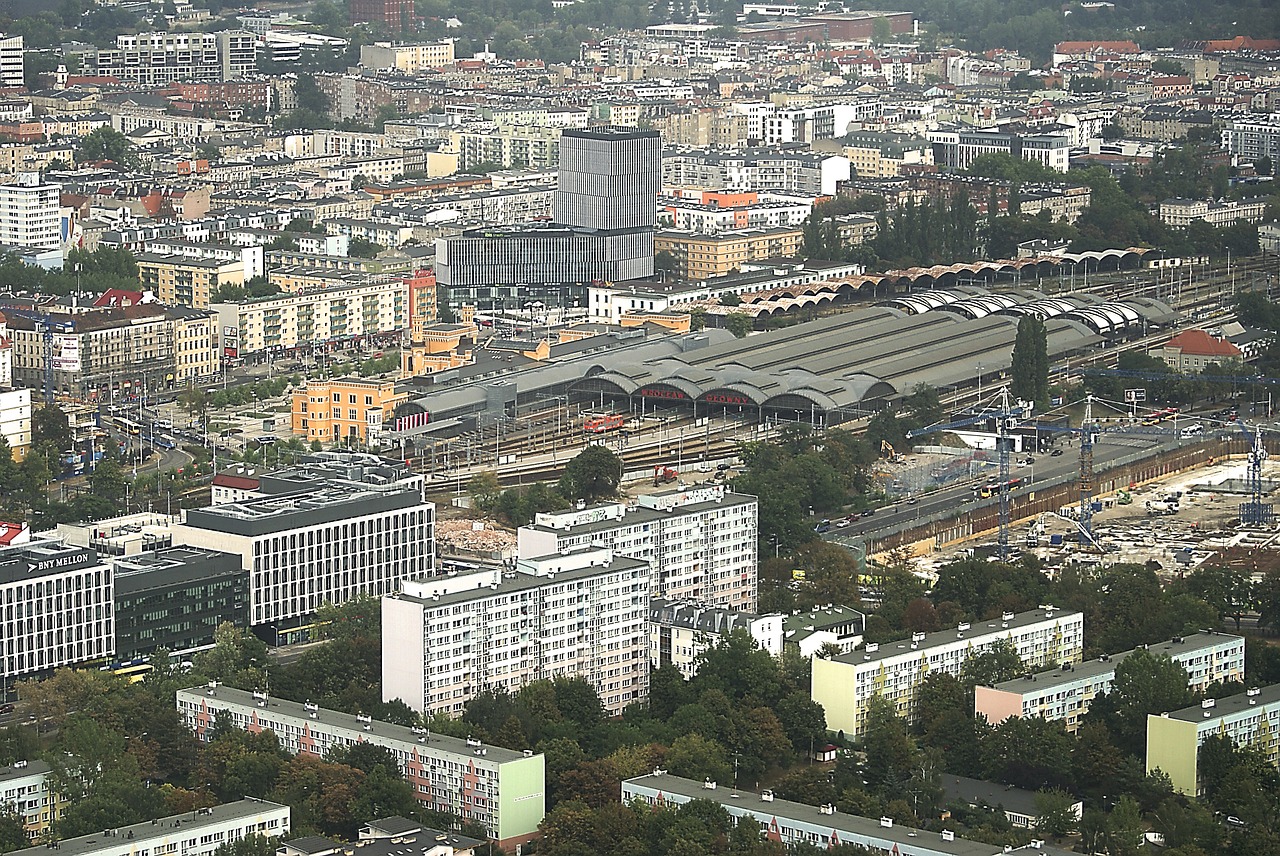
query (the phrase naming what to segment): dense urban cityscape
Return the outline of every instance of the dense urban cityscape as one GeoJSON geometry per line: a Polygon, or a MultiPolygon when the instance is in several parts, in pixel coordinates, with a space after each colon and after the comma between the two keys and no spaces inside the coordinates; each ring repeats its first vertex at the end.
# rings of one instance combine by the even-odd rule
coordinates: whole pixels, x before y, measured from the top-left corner
{"type": "Polygon", "coordinates": [[[834,0],[802,4],[714,0],[272,0],[234,8],[220,0],[8,0],[0,5],[0,854],[100,856],[1053,856],[1280,856],[1280,521],[1273,507],[1280,440],[1280,17],[1270,1],[909,0],[892,9],[834,0]]]}

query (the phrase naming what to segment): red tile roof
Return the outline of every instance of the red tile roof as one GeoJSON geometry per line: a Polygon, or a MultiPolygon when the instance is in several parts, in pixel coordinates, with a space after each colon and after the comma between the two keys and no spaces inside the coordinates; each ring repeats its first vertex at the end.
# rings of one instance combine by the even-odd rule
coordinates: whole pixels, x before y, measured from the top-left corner
{"type": "Polygon", "coordinates": [[[1228,341],[1214,338],[1203,330],[1197,329],[1191,329],[1181,333],[1171,339],[1165,347],[1178,349],[1184,354],[1197,356],[1237,358],[1241,356],[1241,351],[1234,345],[1228,341]]]}

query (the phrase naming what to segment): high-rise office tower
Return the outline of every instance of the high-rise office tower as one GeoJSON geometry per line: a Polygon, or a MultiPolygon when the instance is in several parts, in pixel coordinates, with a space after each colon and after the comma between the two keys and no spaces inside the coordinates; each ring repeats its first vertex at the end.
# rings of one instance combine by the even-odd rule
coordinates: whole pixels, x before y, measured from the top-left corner
{"type": "Polygon", "coordinates": [[[555,222],[569,227],[594,230],[610,230],[652,228],[656,225],[656,201],[661,185],[661,140],[659,132],[617,128],[564,130],[561,135],[558,187],[552,204],[555,222]]]}
{"type": "Polygon", "coordinates": [[[0,33],[0,88],[19,88],[24,86],[24,42],[22,36],[6,36],[0,33]]]}

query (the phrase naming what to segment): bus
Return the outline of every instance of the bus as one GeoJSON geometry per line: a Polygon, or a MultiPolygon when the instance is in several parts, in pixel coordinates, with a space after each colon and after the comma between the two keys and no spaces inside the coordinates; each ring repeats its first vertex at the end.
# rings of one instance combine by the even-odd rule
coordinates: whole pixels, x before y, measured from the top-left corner
{"type": "Polygon", "coordinates": [[[622,428],[625,424],[626,418],[621,415],[606,415],[604,416],[596,416],[588,418],[584,424],[584,431],[597,434],[609,432],[622,428]]]}
{"type": "Polygon", "coordinates": [[[145,679],[146,675],[153,671],[153,666],[145,662],[140,663],[122,664],[114,668],[103,668],[110,671],[112,675],[126,679],[129,683],[134,684],[140,683],[145,679]]]}
{"type": "MultiPolygon", "coordinates": [[[[978,488],[975,488],[975,493],[982,498],[989,498],[1000,493],[1001,484],[996,481],[992,481],[985,484],[978,488]]],[[[1010,492],[1021,486],[1024,481],[1020,478],[1011,478],[1005,484],[1010,492]]]]}

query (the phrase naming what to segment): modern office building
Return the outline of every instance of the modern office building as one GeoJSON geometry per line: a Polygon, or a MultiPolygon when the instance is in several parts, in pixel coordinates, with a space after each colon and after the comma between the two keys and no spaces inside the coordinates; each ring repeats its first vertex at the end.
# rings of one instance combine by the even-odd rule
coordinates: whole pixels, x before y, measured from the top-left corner
{"type": "Polygon", "coordinates": [[[19,173],[15,181],[0,185],[0,245],[28,248],[57,249],[61,247],[61,224],[60,185],[42,182],[39,173],[19,173]]]}
{"type": "Polygon", "coordinates": [[[553,223],[544,228],[497,231],[480,229],[436,241],[436,272],[439,282],[450,289],[450,301],[482,304],[486,299],[534,297],[551,306],[573,298],[585,300],[585,286],[591,282],[637,279],[653,275],[653,241],[661,168],[661,140],[658,132],[606,127],[590,129],[567,128],[560,132],[558,185],[553,201],[553,223]]]}
{"type": "Polygon", "coordinates": [[[1024,847],[1015,848],[963,839],[948,831],[933,832],[899,825],[887,817],[876,819],[842,813],[830,805],[816,806],[779,799],[769,790],[757,792],[709,781],[699,782],[672,775],[663,770],[622,781],[621,802],[659,808],[674,808],[694,801],[705,800],[724,808],[735,824],[740,818],[751,818],[759,824],[766,839],[789,846],[798,845],[828,849],[844,845],[862,846],[873,852],[906,856],[1004,856],[1011,853],[1023,853],[1038,856],[1067,856],[1068,852],[1037,839],[1024,847]]]}
{"type": "Polygon", "coordinates": [[[0,34],[0,88],[21,88],[25,86],[24,45],[23,35],[7,36],[0,34]]]}
{"type": "Polygon", "coordinates": [[[1220,699],[1206,699],[1198,705],[1175,711],[1149,715],[1147,719],[1146,769],[1149,773],[1159,770],[1168,775],[1176,791],[1193,796],[1199,793],[1198,764],[1199,748],[1209,736],[1230,738],[1236,745],[1254,747],[1272,766],[1280,766],[1280,684],[1250,689],[1244,693],[1220,699]]]}
{"type": "Polygon", "coordinates": [[[163,648],[175,656],[187,655],[214,646],[214,631],[225,621],[243,627],[248,625],[248,574],[241,566],[240,556],[192,547],[172,547],[114,560],[115,580],[116,658],[123,661],[146,657],[163,648]]]}
{"type": "Polygon", "coordinates": [[[0,766],[0,812],[11,811],[21,817],[27,837],[33,841],[47,834],[54,823],[58,820],[66,801],[55,799],[49,783],[51,768],[47,762],[40,760],[16,761],[12,766],[0,766]]]}
{"type": "Polygon", "coordinates": [[[686,680],[696,675],[699,657],[735,631],[746,632],[759,648],[776,657],[781,656],[784,634],[782,614],[757,615],[723,607],[708,607],[695,603],[674,601],[658,598],[651,601],[649,613],[649,654],[651,667],[655,669],[665,665],[675,665],[686,680]]]}
{"type": "Polygon", "coordinates": [[[111,829],[79,837],[57,841],[55,845],[45,844],[13,852],[22,856],[44,856],[54,846],[66,856],[161,856],[168,853],[184,856],[212,856],[221,847],[251,836],[270,838],[289,834],[291,812],[289,806],[252,798],[246,798],[238,801],[111,829]]]}
{"type": "Polygon", "coordinates": [[[57,540],[35,540],[16,546],[0,547],[0,700],[12,699],[15,681],[49,674],[55,669],[111,656],[114,650],[113,572],[92,550],[71,546],[57,540]]]}
{"type": "Polygon", "coordinates": [[[300,703],[218,685],[177,691],[176,703],[179,715],[200,740],[207,741],[218,713],[227,713],[236,726],[250,732],[273,731],[286,752],[324,757],[333,747],[369,743],[392,751],[418,802],[429,810],[446,812],[484,826],[489,836],[507,849],[533,838],[545,812],[545,757],[527,750],[522,752],[384,722],[300,703]]]}
{"type": "Polygon", "coordinates": [[[179,81],[225,81],[252,74],[256,71],[257,35],[244,31],[224,31],[215,33],[181,32],[158,32],[117,35],[115,48],[92,51],[84,55],[85,73],[94,76],[113,77],[130,82],[151,85],[167,84],[179,81]]]}
{"type": "Polygon", "coordinates": [[[260,498],[187,511],[185,522],[173,527],[174,543],[235,554],[249,574],[249,624],[279,644],[309,637],[309,619],[323,603],[341,604],[360,595],[380,596],[396,591],[402,581],[431,575],[434,562],[434,505],[422,501],[421,488],[401,486],[385,491],[372,484],[323,485],[301,492],[281,493],[260,498]]]}
{"type": "Polygon", "coordinates": [[[854,739],[861,736],[870,700],[876,696],[891,701],[897,714],[911,722],[916,718],[916,695],[919,684],[928,674],[942,672],[958,677],[966,660],[989,650],[998,640],[1011,643],[1022,661],[1031,671],[1055,664],[1079,662],[1083,648],[1083,615],[1078,612],[1060,611],[1050,606],[1022,613],[1005,613],[997,620],[960,623],[954,630],[914,634],[909,641],[866,645],[864,649],[830,658],[814,658],[812,666],[812,699],[824,707],[828,729],[854,739]]]}
{"type": "Polygon", "coordinates": [[[384,701],[398,699],[420,712],[460,714],[468,701],[485,688],[514,692],[536,680],[578,676],[593,685],[607,711],[619,715],[627,705],[648,698],[648,618],[650,571],[646,562],[618,555],[606,548],[585,548],[518,560],[514,572],[491,571],[403,583],[399,592],[382,598],[384,701]]]}
{"type": "Polygon", "coordinates": [[[1051,672],[1032,673],[992,686],[975,686],[975,714],[982,715],[993,725],[1011,717],[1036,717],[1063,722],[1068,731],[1074,733],[1094,698],[1110,691],[1118,665],[1141,649],[1156,657],[1167,657],[1187,669],[1189,689],[1199,694],[1215,683],[1244,680],[1244,638],[1210,631],[1174,638],[1170,641],[1075,664],[1065,664],[1051,672]]]}
{"type": "Polygon", "coordinates": [[[533,524],[518,529],[518,551],[521,556],[548,555],[592,545],[606,546],[617,554],[647,561],[654,571],[650,589],[654,597],[753,612],[757,604],[757,574],[758,501],[755,497],[727,491],[721,484],[663,491],[637,497],[635,508],[619,501],[537,515],[533,524]]]}
{"type": "Polygon", "coordinates": [[[1060,172],[1068,171],[1070,156],[1070,138],[1064,134],[1024,135],[983,129],[979,130],[941,130],[929,132],[928,137],[933,147],[933,163],[957,169],[967,169],[976,158],[989,154],[1003,154],[1038,163],[1047,168],[1060,172]]]}

